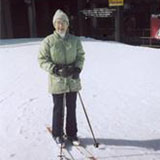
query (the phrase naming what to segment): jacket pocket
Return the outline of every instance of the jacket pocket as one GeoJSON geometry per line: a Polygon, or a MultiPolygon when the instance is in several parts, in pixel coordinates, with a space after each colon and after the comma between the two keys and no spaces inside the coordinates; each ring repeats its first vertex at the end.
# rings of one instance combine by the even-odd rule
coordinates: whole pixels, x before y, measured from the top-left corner
{"type": "Polygon", "coordinates": [[[57,76],[53,75],[50,75],[49,82],[49,92],[57,94],[55,93],[61,93],[65,92],[67,88],[67,84],[66,79],[65,79],[62,77],[57,76]]]}
{"type": "Polygon", "coordinates": [[[69,82],[70,88],[70,89],[72,92],[76,92],[80,90],[81,88],[81,84],[80,79],[73,79],[71,78],[69,82]]]}

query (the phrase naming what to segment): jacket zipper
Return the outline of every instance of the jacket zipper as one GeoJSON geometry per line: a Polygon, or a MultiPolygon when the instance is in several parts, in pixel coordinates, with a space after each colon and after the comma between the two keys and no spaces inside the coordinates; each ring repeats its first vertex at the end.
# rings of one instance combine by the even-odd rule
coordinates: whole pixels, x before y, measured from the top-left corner
{"type": "MultiPolygon", "coordinates": [[[[66,40],[61,41],[63,42],[63,44],[65,51],[64,52],[65,64],[67,64],[67,58],[66,53],[67,55],[66,50],[66,48],[64,42],[66,40]]],[[[71,90],[68,78],[64,78],[66,79],[66,82],[69,88],[69,93],[71,90]]]]}

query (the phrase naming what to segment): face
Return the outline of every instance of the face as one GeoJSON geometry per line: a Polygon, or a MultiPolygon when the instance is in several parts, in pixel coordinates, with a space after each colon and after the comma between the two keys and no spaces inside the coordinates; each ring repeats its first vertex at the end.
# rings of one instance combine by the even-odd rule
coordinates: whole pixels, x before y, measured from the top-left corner
{"type": "Polygon", "coordinates": [[[66,33],[67,29],[68,29],[68,25],[67,22],[60,19],[57,19],[54,25],[55,29],[58,33],[63,33],[61,34],[66,33]]]}

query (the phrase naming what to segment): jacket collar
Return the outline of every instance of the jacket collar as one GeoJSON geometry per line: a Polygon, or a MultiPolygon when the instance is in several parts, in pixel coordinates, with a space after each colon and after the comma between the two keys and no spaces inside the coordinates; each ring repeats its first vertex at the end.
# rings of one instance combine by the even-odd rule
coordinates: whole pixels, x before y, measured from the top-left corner
{"type": "Polygon", "coordinates": [[[67,30],[65,37],[63,39],[55,30],[53,33],[56,38],[60,40],[67,40],[69,36],[69,32],[67,30]]]}

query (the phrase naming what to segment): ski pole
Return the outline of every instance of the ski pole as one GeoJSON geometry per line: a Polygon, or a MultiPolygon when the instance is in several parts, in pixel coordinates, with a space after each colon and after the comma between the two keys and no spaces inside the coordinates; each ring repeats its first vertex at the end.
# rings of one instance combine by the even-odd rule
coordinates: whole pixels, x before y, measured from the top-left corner
{"type": "MultiPolygon", "coordinates": [[[[64,114],[65,110],[64,112],[65,106],[65,102],[66,94],[64,94],[63,97],[63,106],[62,111],[61,124],[61,139],[63,137],[63,133],[64,121],[64,114]]],[[[63,160],[63,156],[64,158],[63,153],[63,146],[62,145],[63,141],[60,146],[60,157],[59,155],[60,159],[61,160],[63,160]]]]}
{"type": "Polygon", "coordinates": [[[80,92],[78,92],[78,96],[79,94],[80,101],[82,105],[83,110],[85,114],[89,127],[93,137],[94,143],[94,145],[97,149],[99,147],[99,143],[97,143],[95,136],[93,132],[93,130],[91,124],[89,120],[89,118],[87,114],[87,112],[84,105],[80,92]]]}

